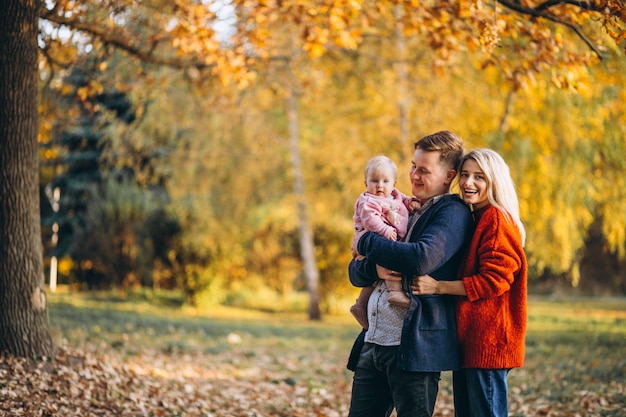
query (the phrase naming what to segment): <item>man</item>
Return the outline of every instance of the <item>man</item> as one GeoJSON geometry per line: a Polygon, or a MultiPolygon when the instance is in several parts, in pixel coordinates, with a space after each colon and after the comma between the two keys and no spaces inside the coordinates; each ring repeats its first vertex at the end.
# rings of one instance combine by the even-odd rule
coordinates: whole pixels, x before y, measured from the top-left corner
{"type": "Polygon", "coordinates": [[[456,280],[462,254],[472,235],[473,223],[469,209],[457,195],[450,194],[450,187],[464,153],[463,139],[450,132],[442,131],[416,141],[410,174],[413,194],[423,206],[410,219],[406,242],[395,242],[370,232],[363,235],[355,244],[355,248],[366,259],[351,261],[349,268],[350,280],[354,286],[363,287],[377,283],[377,288],[370,298],[368,305],[369,328],[361,333],[351,353],[348,368],[355,371],[349,417],[384,417],[395,407],[399,417],[429,417],[433,414],[441,371],[458,369],[460,365],[460,354],[457,340],[454,301],[451,296],[412,296],[409,309],[388,303],[385,280],[401,280],[407,293],[413,276],[428,274],[439,280],[456,280]]]}

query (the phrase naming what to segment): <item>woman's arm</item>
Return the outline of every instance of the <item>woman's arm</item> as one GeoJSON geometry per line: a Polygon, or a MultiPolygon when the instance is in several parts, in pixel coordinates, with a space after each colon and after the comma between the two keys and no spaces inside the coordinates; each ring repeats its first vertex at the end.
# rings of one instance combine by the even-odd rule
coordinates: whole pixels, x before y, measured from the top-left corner
{"type": "Polygon", "coordinates": [[[466,296],[466,292],[464,284],[462,280],[446,281],[439,281],[428,275],[424,275],[422,276],[414,277],[411,287],[414,295],[443,294],[466,296]]]}
{"type": "Polygon", "coordinates": [[[480,236],[480,243],[474,256],[470,256],[466,259],[463,274],[463,280],[469,301],[476,301],[482,299],[487,299],[500,296],[510,290],[519,270],[525,262],[525,257],[520,233],[515,224],[507,219],[506,215],[501,210],[493,208],[488,210],[481,218],[476,230],[476,236],[480,236]]]}

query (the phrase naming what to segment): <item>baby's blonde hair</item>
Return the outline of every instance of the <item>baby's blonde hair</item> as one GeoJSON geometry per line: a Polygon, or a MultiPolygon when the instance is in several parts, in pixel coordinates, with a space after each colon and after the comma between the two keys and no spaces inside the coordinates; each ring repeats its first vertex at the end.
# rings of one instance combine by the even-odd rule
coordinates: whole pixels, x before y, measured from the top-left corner
{"type": "Polygon", "coordinates": [[[397,181],[398,173],[398,169],[395,163],[388,157],[384,155],[378,155],[368,161],[365,167],[364,174],[364,179],[367,181],[368,178],[381,170],[385,168],[391,169],[395,181],[397,181]]]}

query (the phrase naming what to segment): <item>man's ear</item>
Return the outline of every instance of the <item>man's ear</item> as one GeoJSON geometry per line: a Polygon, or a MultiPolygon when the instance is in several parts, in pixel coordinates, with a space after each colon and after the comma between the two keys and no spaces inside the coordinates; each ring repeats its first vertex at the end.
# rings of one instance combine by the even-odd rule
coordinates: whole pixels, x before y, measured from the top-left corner
{"type": "Polygon", "coordinates": [[[451,169],[447,171],[446,175],[446,179],[445,183],[446,185],[450,185],[455,177],[456,175],[456,170],[452,169],[451,169]]]}

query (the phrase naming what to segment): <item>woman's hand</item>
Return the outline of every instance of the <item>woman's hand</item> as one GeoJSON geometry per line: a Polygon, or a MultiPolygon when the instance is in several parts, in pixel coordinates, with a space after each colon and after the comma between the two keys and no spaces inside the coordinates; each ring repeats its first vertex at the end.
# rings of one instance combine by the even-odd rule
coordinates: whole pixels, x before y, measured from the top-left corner
{"type": "Polygon", "coordinates": [[[439,294],[439,281],[435,280],[435,279],[428,275],[414,277],[411,287],[414,295],[424,295],[439,294]]]}
{"type": "Polygon", "coordinates": [[[414,276],[411,287],[413,295],[421,295],[444,294],[463,296],[466,296],[466,292],[464,282],[463,280],[445,281],[446,280],[439,281],[428,275],[421,276],[415,277],[414,276]]]}

